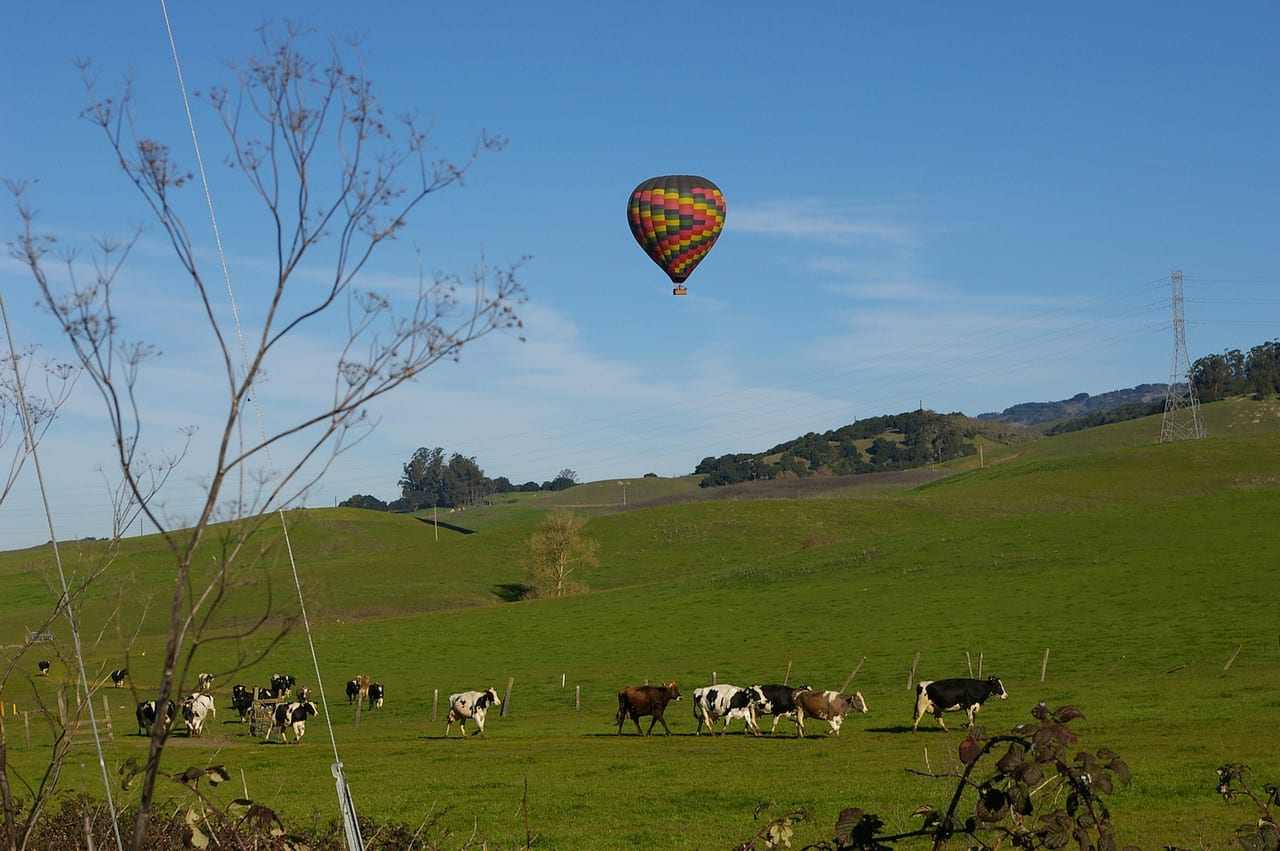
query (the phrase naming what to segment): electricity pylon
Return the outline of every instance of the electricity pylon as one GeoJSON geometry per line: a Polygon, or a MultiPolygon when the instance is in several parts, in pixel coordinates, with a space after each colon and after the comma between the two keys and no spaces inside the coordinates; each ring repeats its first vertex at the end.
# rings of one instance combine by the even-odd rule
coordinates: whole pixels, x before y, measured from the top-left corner
{"type": "Polygon", "coordinates": [[[1191,366],[1185,338],[1185,322],[1183,308],[1183,277],[1181,271],[1171,272],[1174,344],[1171,373],[1167,389],[1160,436],[1161,443],[1179,440],[1204,438],[1205,431],[1191,373],[1191,366]]]}

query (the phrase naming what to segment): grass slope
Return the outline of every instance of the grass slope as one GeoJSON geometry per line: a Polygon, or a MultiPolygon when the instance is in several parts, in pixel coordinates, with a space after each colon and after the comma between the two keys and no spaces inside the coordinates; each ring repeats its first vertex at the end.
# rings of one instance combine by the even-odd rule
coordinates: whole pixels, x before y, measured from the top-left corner
{"type": "MultiPolygon", "coordinates": [[[[752,835],[757,803],[811,807],[815,818],[796,829],[796,846],[829,837],[839,810],[853,804],[881,814],[892,829],[909,829],[918,803],[944,804],[951,787],[904,770],[952,766],[962,732],[910,731],[910,671],[920,679],[990,672],[1002,676],[1012,698],[986,706],[981,718],[994,733],[1025,719],[1036,701],[1077,704],[1086,714],[1082,745],[1112,747],[1130,762],[1136,780],[1110,800],[1123,843],[1225,846],[1233,827],[1253,816],[1213,796],[1214,767],[1229,760],[1251,763],[1259,780],[1280,780],[1274,569],[1279,560],[1280,457],[1277,406],[1241,399],[1205,406],[1209,440],[1156,446],[1157,417],[986,452],[985,463],[911,490],[890,488],[834,498],[661,503],[696,488],[696,481],[631,479],[624,512],[617,483],[598,483],[464,513],[448,519],[478,534],[445,533],[409,517],[336,509],[293,513],[290,524],[335,738],[317,718],[300,748],[254,743],[225,706],[232,682],[263,683],[276,670],[316,681],[305,637],[292,632],[260,663],[237,674],[225,673],[254,641],[209,643],[197,667],[218,672],[219,717],[204,739],[173,738],[167,766],[223,762],[242,775],[248,792],[297,822],[336,816],[329,767],[337,747],[361,811],[378,819],[421,820],[440,807],[460,846],[474,829],[500,847],[519,847],[525,840],[524,791],[537,848],[728,848],[752,835]],[[838,689],[854,669],[871,713],[848,721],[841,737],[797,740],[788,721],[775,739],[694,737],[689,699],[671,706],[671,738],[615,734],[616,691],[622,685],[675,678],[687,695],[704,683],[782,681],[838,689]],[[522,548],[543,511],[566,503],[591,516],[586,532],[600,541],[601,565],[580,576],[592,591],[569,599],[501,603],[503,587],[523,581],[522,548]],[[433,701],[461,689],[505,686],[515,680],[507,718],[491,718],[486,739],[443,741],[444,718],[431,719],[433,701]],[[388,685],[387,708],[356,718],[343,697],[344,680],[363,671],[388,685]]],[[[164,555],[153,539],[129,540],[85,611],[86,632],[96,636],[117,595],[126,597],[119,633],[138,636],[129,665],[139,694],[105,689],[118,734],[108,753],[111,766],[144,752],[144,740],[132,735],[132,704],[154,687],[167,585],[164,555]]],[[[18,636],[47,609],[48,552],[0,553],[0,635],[18,636]]],[[[262,611],[269,586],[278,613],[297,608],[296,595],[272,531],[262,533],[267,563],[227,597],[226,622],[241,623],[262,611]]],[[[29,749],[9,729],[11,763],[29,780],[42,766],[46,743],[35,723],[29,749]]],[[[91,647],[96,668],[117,667],[124,643],[109,626],[91,647]]],[[[27,684],[11,680],[3,699],[20,710],[31,704],[27,684]]],[[[68,674],[58,665],[51,678],[29,682],[48,695],[68,674]]],[[[93,772],[69,771],[63,781],[73,787],[93,772]]],[[[18,665],[30,673],[38,656],[28,654],[18,665]]]]}

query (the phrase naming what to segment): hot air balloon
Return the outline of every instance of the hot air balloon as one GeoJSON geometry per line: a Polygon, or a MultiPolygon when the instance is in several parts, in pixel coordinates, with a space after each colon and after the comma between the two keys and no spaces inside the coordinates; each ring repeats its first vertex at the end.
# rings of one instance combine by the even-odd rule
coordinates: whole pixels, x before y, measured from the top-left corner
{"type": "Polygon", "coordinates": [[[628,205],[628,218],[633,235],[642,248],[668,275],[674,284],[673,295],[687,294],[684,282],[715,243],[724,225],[726,208],[723,194],[713,182],[702,177],[689,175],[670,175],[651,178],[641,183],[632,191],[628,205]]]}

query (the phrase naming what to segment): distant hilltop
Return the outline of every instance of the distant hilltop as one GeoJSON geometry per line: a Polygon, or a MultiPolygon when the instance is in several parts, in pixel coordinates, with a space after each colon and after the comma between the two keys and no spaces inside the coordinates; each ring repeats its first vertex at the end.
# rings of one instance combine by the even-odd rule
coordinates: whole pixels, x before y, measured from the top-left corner
{"type": "Polygon", "coordinates": [[[1126,405],[1145,404],[1165,399],[1168,384],[1143,384],[1131,388],[1112,391],[1092,396],[1087,393],[1080,393],[1066,400],[1050,402],[1030,402],[1017,404],[998,413],[993,412],[978,414],[977,419],[992,420],[1014,425],[1031,426],[1069,418],[1087,416],[1112,410],[1126,405]]]}

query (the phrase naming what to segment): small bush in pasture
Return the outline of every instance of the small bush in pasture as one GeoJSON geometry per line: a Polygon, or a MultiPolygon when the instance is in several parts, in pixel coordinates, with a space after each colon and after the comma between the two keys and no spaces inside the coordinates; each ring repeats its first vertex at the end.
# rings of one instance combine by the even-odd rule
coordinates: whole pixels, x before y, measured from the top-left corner
{"type": "Polygon", "coordinates": [[[528,585],[534,589],[538,596],[559,597],[585,589],[585,585],[570,578],[579,567],[598,565],[598,541],[582,537],[582,530],[588,520],[575,515],[570,511],[560,510],[547,515],[537,532],[529,538],[527,561],[528,585]]]}

